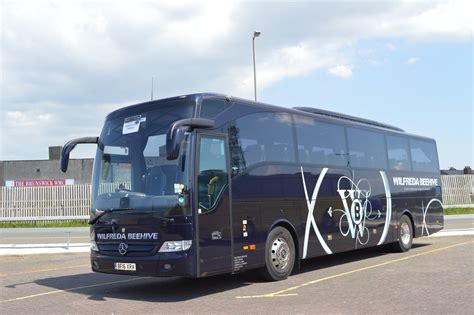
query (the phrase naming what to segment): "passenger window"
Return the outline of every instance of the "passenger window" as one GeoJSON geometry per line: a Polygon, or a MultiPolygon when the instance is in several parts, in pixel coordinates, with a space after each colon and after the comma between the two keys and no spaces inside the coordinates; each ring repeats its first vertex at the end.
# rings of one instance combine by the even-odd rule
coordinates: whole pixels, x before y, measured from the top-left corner
{"type": "Polygon", "coordinates": [[[410,148],[413,171],[417,171],[438,173],[439,170],[436,147],[435,143],[432,141],[427,141],[410,139],[410,148]]]}
{"type": "Polygon", "coordinates": [[[353,128],[347,128],[349,148],[349,153],[350,165],[353,167],[364,167],[378,169],[383,169],[387,168],[387,164],[384,134],[353,128]]]}
{"type": "Polygon", "coordinates": [[[320,122],[310,117],[298,116],[294,116],[295,121],[298,149],[299,163],[307,163],[342,166],[347,166],[347,162],[346,141],[343,127],[341,126],[320,122]]]}
{"type": "Polygon", "coordinates": [[[231,103],[226,101],[222,99],[204,99],[201,105],[201,112],[200,117],[205,118],[214,118],[216,117],[225,110],[229,107],[230,107],[231,103]]]}
{"type": "Polygon", "coordinates": [[[230,149],[232,157],[233,172],[238,173],[243,171],[251,165],[261,162],[295,162],[295,147],[292,126],[292,119],[291,115],[284,113],[256,113],[236,119],[238,120],[228,128],[230,149]]]}
{"type": "Polygon", "coordinates": [[[389,168],[393,170],[402,171],[409,171],[411,168],[409,154],[409,143],[407,138],[395,136],[386,136],[388,153],[389,164],[389,168]]]}
{"type": "Polygon", "coordinates": [[[226,164],[225,142],[222,138],[217,138],[202,136],[200,140],[199,172],[198,177],[198,191],[199,207],[202,214],[214,208],[218,201],[228,182],[228,176],[226,164]]]}

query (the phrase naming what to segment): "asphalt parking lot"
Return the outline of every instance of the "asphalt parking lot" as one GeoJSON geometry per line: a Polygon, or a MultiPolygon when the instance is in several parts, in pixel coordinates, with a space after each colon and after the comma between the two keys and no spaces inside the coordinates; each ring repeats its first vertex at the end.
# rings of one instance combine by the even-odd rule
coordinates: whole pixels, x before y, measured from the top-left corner
{"type": "Polygon", "coordinates": [[[165,278],[149,278],[99,274],[90,272],[88,253],[51,255],[5,256],[0,257],[0,310],[2,314],[51,313],[241,313],[255,312],[272,313],[452,313],[460,314],[471,313],[474,300],[474,236],[453,237],[416,238],[412,251],[405,253],[392,253],[375,248],[323,257],[304,261],[300,270],[285,281],[277,282],[264,282],[254,273],[219,276],[201,279],[165,278]]]}

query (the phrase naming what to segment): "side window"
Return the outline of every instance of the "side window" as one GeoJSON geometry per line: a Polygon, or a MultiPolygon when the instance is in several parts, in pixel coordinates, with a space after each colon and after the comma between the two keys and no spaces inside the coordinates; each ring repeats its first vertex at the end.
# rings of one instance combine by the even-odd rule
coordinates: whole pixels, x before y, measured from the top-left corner
{"type": "Polygon", "coordinates": [[[327,164],[341,166],[346,166],[347,162],[346,141],[343,127],[341,126],[320,122],[310,117],[298,116],[294,116],[297,136],[299,162],[304,163],[327,164]]]}
{"type": "Polygon", "coordinates": [[[410,150],[412,163],[412,167],[414,171],[418,171],[438,173],[439,170],[436,147],[435,142],[431,141],[418,140],[410,139],[410,150]]]}
{"type": "Polygon", "coordinates": [[[213,118],[217,116],[229,107],[230,107],[231,103],[226,101],[222,99],[204,99],[201,105],[201,110],[200,117],[205,118],[213,118]]]}
{"type": "Polygon", "coordinates": [[[198,192],[199,206],[202,214],[210,210],[215,206],[227,184],[228,174],[226,164],[225,141],[221,138],[215,138],[207,136],[202,136],[200,139],[198,185],[198,192]]]}
{"type": "Polygon", "coordinates": [[[238,118],[228,129],[229,135],[230,149],[232,157],[232,165],[235,173],[241,172],[251,165],[261,162],[295,162],[295,146],[294,141],[291,115],[284,113],[257,113],[238,118]]]}
{"type": "Polygon", "coordinates": [[[383,169],[387,168],[387,163],[384,136],[383,134],[354,128],[347,128],[349,148],[349,153],[350,165],[353,167],[364,167],[378,169],[383,169]]]}
{"type": "Polygon", "coordinates": [[[407,138],[395,136],[391,136],[387,135],[386,138],[387,143],[389,168],[393,170],[402,171],[409,171],[411,168],[409,154],[409,143],[407,138]]]}

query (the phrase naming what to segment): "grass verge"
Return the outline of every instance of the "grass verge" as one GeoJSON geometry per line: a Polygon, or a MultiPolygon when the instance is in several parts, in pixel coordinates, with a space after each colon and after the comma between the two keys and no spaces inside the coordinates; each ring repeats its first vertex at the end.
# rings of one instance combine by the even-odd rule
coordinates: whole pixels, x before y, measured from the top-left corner
{"type": "Polygon", "coordinates": [[[73,227],[85,227],[89,226],[86,220],[70,220],[66,221],[51,221],[29,222],[0,222],[0,228],[50,228],[73,227]]]}
{"type": "Polygon", "coordinates": [[[472,208],[452,208],[444,209],[444,214],[447,215],[451,215],[468,214],[474,214],[474,207],[472,208]]]}

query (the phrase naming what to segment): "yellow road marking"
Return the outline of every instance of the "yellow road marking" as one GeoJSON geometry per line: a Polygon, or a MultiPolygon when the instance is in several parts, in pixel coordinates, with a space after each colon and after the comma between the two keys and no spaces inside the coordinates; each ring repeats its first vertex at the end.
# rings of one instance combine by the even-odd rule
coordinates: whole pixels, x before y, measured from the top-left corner
{"type": "Polygon", "coordinates": [[[104,286],[112,284],[124,283],[136,281],[151,278],[149,277],[139,277],[141,278],[136,278],[109,282],[96,284],[77,287],[67,289],[50,291],[32,295],[9,299],[0,301],[0,304],[10,302],[23,300],[37,297],[49,295],[77,290],[96,287],[104,286]]]}
{"type": "Polygon", "coordinates": [[[16,261],[20,259],[25,259],[28,257],[24,256],[0,256],[0,263],[12,261],[14,261],[12,260],[16,261]]]}
{"type": "Polygon", "coordinates": [[[262,298],[269,298],[274,297],[285,296],[289,295],[287,292],[293,291],[301,288],[307,286],[328,280],[348,275],[367,270],[403,261],[417,257],[437,252],[464,245],[474,243],[474,241],[465,242],[444,247],[416,254],[385,262],[361,268],[341,273],[314,280],[308,282],[275,292],[261,295],[241,296],[235,297],[239,299],[262,298]]]}
{"type": "MultiPolygon", "coordinates": [[[[245,296],[241,296],[235,297],[240,299],[249,298],[281,297],[286,296],[294,296],[298,293],[286,293],[309,285],[336,278],[362,271],[379,267],[386,265],[391,264],[424,255],[433,253],[452,248],[472,243],[474,243],[474,241],[469,241],[432,250],[390,261],[342,273],[318,279],[311,281],[279,291],[263,295],[245,296]]],[[[0,301],[0,303],[4,303],[23,300],[43,296],[66,292],[69,292],[82,289],[104,286],[114,284],[131,282],[151,278],[149,277],[139,277],[141,278],[136,278],[89,285],[60,290],[55,290],[32,295],[9,299],[0,301]]]]}
{"type": "Polygon", "coordinates": [[[31,270],[13,273],[0,273],[0,277],[6,276],[19,275],[32,273],[45,272],[60,270],[77,268],[82,267],[90,266],[90,264],[85,264],[81,265],[77,265],[64,267],[45,269],[41,269],[31,270]]]}
{"type": "MultiPolygon", "coordinates": [[[[254,297],[268,298],[279,297],[296,296],[299,294],[297,293],[290,293],[288,294],[269,295],[255,296],[254,297]]],[[[246,297],[236,297],[239,298],[248,298],[246,297]]]]}

